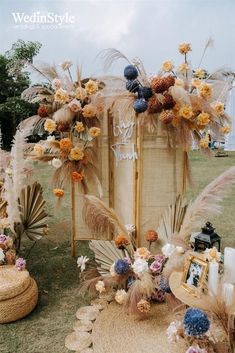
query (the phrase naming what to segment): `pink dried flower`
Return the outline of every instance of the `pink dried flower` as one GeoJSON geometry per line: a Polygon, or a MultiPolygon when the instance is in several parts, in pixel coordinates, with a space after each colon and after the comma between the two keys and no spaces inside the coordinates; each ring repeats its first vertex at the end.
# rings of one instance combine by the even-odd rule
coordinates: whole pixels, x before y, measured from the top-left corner
{"type": "Polygon", "coordinates": [[[15,266],[17,269],[18,270],[20,271],[25,270],[26,266],[26,260],[22,258],[18,258],[16,261],[15,266]]]}

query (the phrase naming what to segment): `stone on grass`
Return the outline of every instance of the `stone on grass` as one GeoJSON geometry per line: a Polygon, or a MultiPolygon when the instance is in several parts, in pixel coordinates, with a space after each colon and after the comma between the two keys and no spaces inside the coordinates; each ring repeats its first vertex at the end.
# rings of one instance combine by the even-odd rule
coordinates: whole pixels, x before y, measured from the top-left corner
{"type": "Polygon", "coordinates": [[[83,332],[88,332],[92,330],[93,324],[91,321],[83,321],[77,320],[79,321],[76,321],[73,327],[74,331],[83,332]]]}
{"type": "Polygon", "coordinates": [[[99,313],[99,310],[93,306],[84,306],[86,307],[82,307],[77,310],[76,315],[77,319],[87,321],[94,321],[97,317],[99,313]]]}
{"type": "Polygon", "coordinates": [[[81,351],[86,349],[90,347],[92,343],[92,339],[90,334],[86,332],[74,332],[70,334],[65,338],[65,345],[67,349],[74,351],[81,351]]]}

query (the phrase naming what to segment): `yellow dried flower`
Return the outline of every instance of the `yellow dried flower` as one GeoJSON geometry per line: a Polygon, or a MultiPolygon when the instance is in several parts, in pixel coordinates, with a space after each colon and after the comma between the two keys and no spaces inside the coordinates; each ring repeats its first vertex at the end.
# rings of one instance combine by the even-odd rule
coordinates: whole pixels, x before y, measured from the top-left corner
{"type": "Polygon", "coordinates": [[[169,72],[173,70],[174,66],[172,62],[173,61],[168,60],[168,61],[163,62],[162,66],[162,70],[166,72],[169,72]]]}
{"type": "Polygon", "coordinates": [[[39,144],[35,144],[34,148],[33,149],[34,152],[37,157],[41,157],[43,155],[44,151],[44,150],[43,146],[39,144]]]}
{"type": "Polygon", "coordinates": [[[200,147],[204,148],[208,148],[209,142],[210,142],[209,137],[209,136],[207,133],[205,137],[201,139],[199,143],[200,147]]]}
{"type": "Polygon", "coordinates": [[[196,79],[192,79],[191,83],[192,87],[196,87],[196,88],[200,86],[201,84],[201,80],[198,78],[194,78],[196,79]]]}
{"type": "Polygon", "coordinates": [[[146,299],[141,299],[137,304],[137,308],[140,312],[145,314],[149,312],[151,307],[149,301],[145,300],[146,299]]]}
{"type": "Polygon", "coordinates": [[[189,67],[187,63],[182,63],[180,66],[179,64],[178,71],[184,74],[186,74],[189,69],[189,67]]]}
{"type": "Polygon", "coordinates": [[[101,131],[101,129],[97,127],[91,127],[88,132],[90,136],[94,138],[100,135],[101,131]]]}
{"type": "Polygon", "coordinates": [[[186,54],[193,49],[191,49],[191,44],[189,43],[181,43],[178,48],[178,49],[181,55],[182,54],[186,54]]]}
{"type": "Polygon", "coordinates": [[[87,96],[87,93],[85,89],[81,87],[78,87],[75,92],[76,96],[76,98],[83,101],[87,96]]]}
{"type": "Polygon", "coordinates": [[[194,115],[193,112],[192,106],[188,105],[185,105],[181,106],[181,107],[179,111],[179,116],[184,118],[187,119],[191,119],[193,116],[194,115]]]}
{"type": "Polygon", "coordinates": [[[201,97],[205,99],[207,99],[211,98],[212,94],[212,89],[211,85],[204,82],[199,86],[198,85],[197,91],[198,89],[198,95],[201,97]]]}
{"type": "Polygon", "coordinates": [[[44,128],[46,132],[47,131],[50,133],[54,132],[56,129],[56,124],[54,120],[48,118],[48,120],[47,118],[44,124],[44,128]]]}
{"type": "Polygon", "coordinates": [[[85,128],[82,122],[76,122],[76,124],[74,128],[77,132],[81,132],[84,131],[85,128]]]}
{"type": "Polygon", "coordinates": [[[194,75],[196,77],[200,79],[203,79],[205,76],[205,71],[201,68],[199,68],[195,70],[194,75]]]}
{"type": "Polygon", "coordinates": [[[227,125],[225,126],[220,128],[220,131],[224,134],[228,134],[231,130],[231,126],[227,125]]]}
{"type": "Polygon", "coordinates": [[[73,147],[75,148],[72,148],[69,155],[69,159],[79,161],[77,160],[82,160],[84,156],[84,154],[82,150],[78,147],[73,147]]]}
{"type": "Polygon", "coordinates": [[[89,94],[93,94],[97,92],[98,90],[98,86],[97,82],[90,79],[89,80],[85,85],[85,91],[89,94]]]}
{"type": "Polygon", "coordinates": [[[224,112],[224,104],[221,102],[214,102],[212,105],[213,108],[218,115],[222,115],[224,112]]]}
{"type": "Polygon", "coordinates": [[[95,117],[96,113],[96,108],[92,105],[91,104],[87,104],[87,106],[86,104],[82,110],[83,114],[83,116],[86,118],[91,118],[95,117]]]}
{"type": "Polygon", "coordinates": [[[197,124],[201,126],[203,126],[207,125],[210,121],[210,115],[208,113],[204,112],[203,112],[199,114],[197,118],[197,124]]]}
{"type": "Polygon", "coordinates": [[[55,102],[57,102],[61,104],[63,104],[67,103],[69,99],[69,95],[68,95],[67,91],[61,88],[59,89],[55,92],[55,97],[54,95],[55,102]]]}

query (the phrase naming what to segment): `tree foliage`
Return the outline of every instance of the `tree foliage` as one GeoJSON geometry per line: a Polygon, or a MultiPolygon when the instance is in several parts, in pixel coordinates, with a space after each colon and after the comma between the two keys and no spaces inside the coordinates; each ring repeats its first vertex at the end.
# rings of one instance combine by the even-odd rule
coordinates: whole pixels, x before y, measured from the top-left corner
{"type": "Polygon", "coordinates": [[[30,84],[30,80],[28,72],[24,71],[27,64],[31,64],[34,58],[40,50],[41,44],[37,42],[26,42],[22,40],[19,40],[13,44],[11,49],[4,54],[6,55],[0,55],[0,123],[2,134],[2,144],[4,149],[9,149],[18,124],[26,118],[37,113],[36,112],[39,105],[28,103],[21,99],[21,94],[30,84]]]}

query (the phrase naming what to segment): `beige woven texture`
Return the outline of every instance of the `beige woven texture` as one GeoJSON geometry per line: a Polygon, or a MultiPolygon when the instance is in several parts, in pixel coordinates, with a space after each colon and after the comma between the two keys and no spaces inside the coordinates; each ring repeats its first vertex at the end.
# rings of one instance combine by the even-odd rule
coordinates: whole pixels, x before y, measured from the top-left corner
{"type": "Polygon", "coordinates": [[[147,230],[157,228],[160,218],[166,208],[175,201],[175,198],[180,191],[183,175],[183,151],[179,149],[171,150],[167,147],[167,139],[163,132],[159,129],[157,133],[150,134],[145,129],[142,146],[142,161],[141,194],[139,215],[140,217],[140,224],[139,235],[141,238],[140,245],[147,245],[145,241],[145,234],[147,230]]]}
{"type": "Polygon", "coordinates": [[[29,284],[28,288],[25,291],[18,295],[12,298],[6,300],[0,301],[0,323],[7,323],[15,321],[20,319],[28,315],[35,307],[37,303],[38,299],[38,290],[36,282],[31,278],[29,284]]]}
{"type": "Polygon", "coordinates": [[[111,303],[104,311],[102,311],[95,321],[92,332],[92,336],[94,353],[118,353],[122,352],[129,353],[182,353],[186,351],[186,347],[183,341],[171,344],[167,339],[166,330],[172,320],[172,313],[170,312],[165,304],[157,304],[152,306],[150,318],[139,322],[135,317],[126,315],[121,306],[115,303],[111,303]]]}
{"type": "Polygon", "coordinates": [[[20,294],[25,291],[25,289],[29,286],[30,282],[30,277],[28,271],[18,271],[16,267],[8,265],[10,266],[4,265],[6,266],[0,266],[0,301],[12,298],[20,294]]]}
{"type": "MultiPolygon", "coordinates": [[[[108,181],[109,177],[109,171],[108,162],[109,158],[108,143],[107,120],[107,116],[101,127],[102,131],[102,136],[98,140],[99,147],[98,148],[98,156],[97,154],[98,162],[98,167],[100,174],[99,178],[102,186],[102,190],[103,194],[102,200],[109,206],[109,185],[108,181]]],[[[80,240],[84,239],[88,240],[97,239],[90,231],[84,222],[82,216],[82,211],[84,203],[83,195],[77,183],[75,183],[75,202],[74,209],[76,220],[75,218],[74,231],[74,240],[80,240]]],[[[97,183],[96,185],[92,182],[88,180],[89,194],[94,195],[98,197],[100,196],[97,189],[97,183]]],[[[100,239],[103,239],[101,235],[100,239]]]]}

